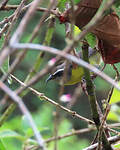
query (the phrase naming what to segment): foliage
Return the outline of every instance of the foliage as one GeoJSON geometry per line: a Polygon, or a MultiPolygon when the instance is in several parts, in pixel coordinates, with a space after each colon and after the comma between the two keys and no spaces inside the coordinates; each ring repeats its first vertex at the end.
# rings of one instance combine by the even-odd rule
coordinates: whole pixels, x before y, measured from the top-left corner
{"type": "MultiPolygon", "coordinates": [[[[64,135],[70,132],[73,132],[75,128],[76,130],[88,127],[88,124],[82,121],[71,116],[57,108],[51,104],[49,104],[39,96],[36,96],[26,90],[24,96],[21,96],[25,102],[26,105],[31,113],[35,123],[37,126],[39,131],[42,135],[43,139],[47,140],[52,137],[55,133],[55,125],[58,129],[58,136],[64,135]],[[58,111],[58,117],[55,116],[58,111]]],[[[4,124],[0,128],[0,150],[5,150],[9,147],[10,150],[19,150],[27,148],[31,146],[38,146],[34,136],[34,133],[32,129],[26,116],[21,115],[20,110],[16,109],[4,124]]],[[[53,30],[48,31],[48,19],[40,29],[37,36],[33,41],[33,43],[48,45],[55,47],[59,49],[63,49],[66,45],[65,32],[65,26],[60,24],[57,20],[53,30]],[[45,43],[46,33],[49,33],[49,37],[47,36],[47,44],[45,43]]],[[[44,59],[41,56],[39,66],[38,65],[34,71],[33,67],[36,62],[36,58],[41,54],[37,51],[33,50],[27,52],[24,59],[20,63],[15,70],[14,75],[19,79],[24,82],[29,73],[33,70],[33,76],[38,72],[46,67],[46,64],[48,64],[48,60],[54,56],[49,54],[44,53],[44,59]]],[[[96,133],[93,132],[93,133],[70,136],[57,141],[57,145],[59,150],[65,149],[74,150],[82,150],[86,147],[90,145],[92,138],[96,133]]],[[[40,81],[38,81],[34,87],[36,89],[41,93],[43,93],[48,97],[61,104],[67,108],[67,103],[63,103],[58,99],[60,99],[59,95],[60,87],[56,81],[51,81],[47,85],[45,81],[48,76],[44,76],[40,81]]],[[[120,96],[120,92],[115,88],[112,95],[110,99],[111,109],[109,114],[107,120],[112,123],[120,121],[120,112],[119,108],[120,96]]],[[[83,91],[77,100],[72,109],[76,111],[79,114],[87,118],[91,119],[89,103],[86,99],[86,96],[83,91]]],[[[20,42],[26,43],[30,40],[31,34],[36,25],[41,17],[41,12],[37,12],[33,18],[30,21],[24,33],[20,42]]],[[[94,82],[98,94],[97,96],[98,100],[108,99],[107,97],[110,86],[105,82],[97,77],[94,82]]],[[[5,62],[1,68],[1,76],[7,73],[9,69],[11,64],[19,54],[18,52],[11,55],[13,56],[8,56],[5,62]]],[[[90,47],[95,48],[97,43],[96,38],[92,33],[88,33],[85,37],[85,39],[90,46],[90,47]]],[[[9,76],[6,85],[12,89],[16,90],[20,85],[9,76]]],[[[58,0],[58,7],[60,11],[64,12],[66,2],[71,3],[71,0],[58,0]]],[[[9,11],[1,11],[0,20],[1,21],[6,17],[10,16],[14,11],[13,9],[9,11]]],[[[110,65],[105,68],[105,73],[109,74],[111,77],[115,77],[115,71],[110,65]]],[[[3,98],[2,100],[0,110],[1,110],[0,115],[2,116],[6,109],[10,105],[8,100],[3,107],[3,98]]],[[[68,93],[73,94],[75,88],[74,86],[65,87],[64,93],[68,93]]],[[[11,33],[11,36],[21,21],[25,13],[21,14],[14,27],[11,33]]],[[[55,146],[55,141],[50,141],[52,142],[47,143],[47,150],[53,150],[55,146]]],[[[78,27],[74,26],[74,33],[75,37],[80,34],[81,31],[78,27]]],[[[13,5],[20,4],[20,0],[11,0],[7,3],[13,5]]],[[[4,35],[0,39],[0,49],[5,41],[4,35]]],[[[82,47],[81,41],[77,48],[78,51],[81,51],[82,47]]],[[[115,7],[119,15],[119,4],[116,4],[115,7]]],[[[120,144],[119,143],[115,145],[115,148],[119,148],[120,144]]],[[[46,8],[49,1],[44,1],[46,8]]],[[[76,4],[81,0],[75,0],[74,3],[76,4]]],[[[117,64],[118,72],[120,67],[120,64],[117,64]]],[[[0,91],[1,95],[0,96],[1,98],[4,94],[0,91]]],[[[103,64],[104,63],[100,64],[100,68],[102,68],[103,64]]],[[[5,34],[8,32],[6,30],[5,34]]],[[[3,26],[0,27],[3,28],[3,26]]]]}
{"type": "MultiPolygon", "coordinates": [[[[65,8],[65,4],[67,3],[71,3],[71,1],[69,0],[58,0],[58,6],[57,6],[60,10],[64,10],[65,8]]],[[[76,4],[80,2],[80,0],[75,0],[73,1],[75,5],[76,4]]]]}
{"type": "MultiPolygon", "coordinates": [[[[33,132],[27,120],[24,116],[18,116],[16,117],[15,117],[10,120],[3,125],[0,130],[0,136],[5,145],[11,149],[14,147],[14,150],[21,150],[24,142],[25,144],[30,137],[31,140],[30,144],[32,143],[36,144],[36,142],[32,141],[34,133],[33,132]],[[16,141],[17,143],[19,145],[16,145],[16,141]]],[[[40,111],[34,113],[33,115],[35,122],[37,125],[40,132],[41,132],[45,139],[49,138],[51,137],[53,132],[54,132],[53,125],[53,117],[52,113],[53,111],[53,107],[49,106],[44,104],[40,110],[40,111]],[[47,110],[46,108],[47,106],[47,110]],[[47,119],[46,117],[47,115],[47,119]]],[[[72,150],[72,145],[76,143],[76,149],[81,149],[81,150],[87,146],[88,144],[88,140],[84,139],[79,140],[82,142],[78,142],[78,138],[74,136],[73,136],[71,137],[70,137],[60,140],[58,144],[59,149],[62,149],[63,144],[65,148],[72,150]],[[81,144],[82,143],[84,144],[81,144]]],[[[60,126],[59,127],[59,135],[62,135],[68,132],[71,132],[72,130],[72,125],[70,121],[68,119],[62,118],[62,122],[60,126]]],[[[48,144],[48,149],[51,150],[54,148],[54,142],[48,144]]]]}

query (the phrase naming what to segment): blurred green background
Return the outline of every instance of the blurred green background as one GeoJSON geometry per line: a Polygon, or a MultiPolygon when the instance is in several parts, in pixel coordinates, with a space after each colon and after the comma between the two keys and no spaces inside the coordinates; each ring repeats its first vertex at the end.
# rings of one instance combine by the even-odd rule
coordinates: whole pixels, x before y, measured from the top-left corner
{"type": "MultiPolygon", "coordinates": [[[[33,133],[28,123],[26,118],[22,115],[19,109],[17,108],[3,125],[0,129],[0,139],[4,144],[6,148],[9,147],[9,150],[21,150],[24,146],[28,144],[27,138],[33,139],[33,133]]],[[[32,114],[34,119],[37,126],[44,138],[44,139],[48,139],[50,137],[54,135],[54,126],[55,118],[54,113],[57,109],[51,104],[42,100],[41,100],[30,92],[22,98],[26,105],[32,114]]],[[[77,150],[81,150],[89,145],[94,136],[95,132],[87,133],[62,139],[58,143],[58,150],[66,149],[73,150],[73,148],[77,150]]],[[[58,127],[58,135],[62,135],[68,132],[70,132],[74,129],[81,129],[89,126],[84,122],[71,116],[63,111],[59,110],[59,123],[56,123],[58,127]]],[[[60,86],[56,81],[51,81],[46,85],[45,79],[49,76],[47,75],[40,80],[34,87],[36,89],[40,92],[46,93],[44,94],[53,100],[57,102],[62,103],[62,105],[67,106],[67,104],[59,101],[59,94],[60,86]]],[[[39,53],[39,52],[32,50],[27,52],[27,54],[22,62],[18,66],[14,74],[16,77],[22,81],[24,81],[31,70],[39,53]]],[[[59,49],[63,49],[66,45],[65,40],[65,28],[63,24],[59,24],[59,21],[57,19],[55,26],[55,30],[52,39],[51,46],[59,49]]],[[[84,117],[92,119],[91,117],[90,108],[87,96],[86,96],[83,91],[72,108],[75,111],[84,117]]],[[[96,92],[98,102],[101,104],[101,101],[107,98],[108,93],[111,86],[107,83],[98,77],[94,80],[96,92]]],[[[43,13],[41,12],[36,12],[34,17],[30,21],[22,37],[21,42],[28,42],[31,36],[32,31],[39,21],[43,13]]],[[[38,43],[42,44],[44,40],[48,25],[48,21],[40,28],[38,36],[34,39],[33,43],[38,43]]],[[[107,65],[104,71],[106,73],[112,77],[115,77],[115,69],[114,71],[111,65],[107,65]]],[[[10,10],[11,11],[0,11],[0,22],[6,17],[10,16],[14,11],[10,10]]],[[[64,94],[73,94],[74,90],[77,85],[72,86],[66,86],[65,89],[64,94]]],[[[44,68],[48,61],[50,59],[55,56],[48,54],[45,57],[40,69],[44,68]]],[[[13,81],[11,85],[9,85],[11,89],[15,89],[20,86],[17,82],[13,81]]],[[[25,13],[24,11],[20,16],[14,28],[14,31],[19,24],[25,13]]],[[[8,4],[13,4],[15,5],[21,2],[20,0],[9,0],[8,4]]],[[[50,142],[48,145],[48,150],[53,150],[54,142],[50,142]]],[[[12,62],[16,58],[17,54],[13,54],[10,59],[10,65],[12,62]]],[[[45,0],[42,6],[47,7],[49,0],[45,0]]],[[[4,40],[4,35],[0,40],[0,48],[4,40]]],[[[1,108],[1,116],[6,108],[6,107],[1,108]]],[[[120,66],[118,63],[117,65],[116,65],[119,71],[120,66]]],[[[113,121],[118,121],[120,117],[117,117],[117,119],[113,121]]],[[[1,91],[1,98],[3,94],[1,91]]],[[[4,26],[0,26],[1,29],[4,26]]],[[[1,74],[2,77],[2,71],[1,74]]],[[[33,142],[29,143],[30,144],[33,142]]]]}

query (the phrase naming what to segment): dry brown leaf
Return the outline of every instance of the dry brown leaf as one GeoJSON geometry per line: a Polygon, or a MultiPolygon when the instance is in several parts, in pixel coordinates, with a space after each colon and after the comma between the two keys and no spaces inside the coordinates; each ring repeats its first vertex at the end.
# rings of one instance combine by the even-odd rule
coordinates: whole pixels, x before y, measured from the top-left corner
{"type": "MultiPolygon", "coordinates": [[[[98,47],[101,54],[105,63],[112,64],[120,62],[120,20],[114,11],[112,13],[104,17],[100,23],[90,32],[93,32],[97,37],[99,42],[98,43],[98,47]]],[[[100,5],[102,1],[103,0],[82,0],[77,6],[75,9],[75,25],[77,25],[80,29],[84,26],[89,23],[89,22],[95,14],[100,5]]],[[[63,22],[69,21],[70,22],[72,18],[72,10],[70,9],[66,11],[60,16],[60,21],[63,22]]]]}

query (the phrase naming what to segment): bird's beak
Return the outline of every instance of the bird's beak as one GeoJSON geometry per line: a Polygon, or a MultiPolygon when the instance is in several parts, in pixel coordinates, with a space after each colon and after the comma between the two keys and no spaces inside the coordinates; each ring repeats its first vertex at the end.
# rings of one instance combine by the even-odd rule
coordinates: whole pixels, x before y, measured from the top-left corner
{"type": "Polygon", "coordinates": [[[50,76],[46,79],[46,83],[49,83],[47,82],[53,79],[53,75],[48,75],[50,76]]]}
{"type": "Polygon", "coordinates": [[[46,81],[46,83],[51,80],[59,78],[63,76],[63,73],[64,69],[58,69],[57,71],[50,75],[49,76],[46,81]]]}

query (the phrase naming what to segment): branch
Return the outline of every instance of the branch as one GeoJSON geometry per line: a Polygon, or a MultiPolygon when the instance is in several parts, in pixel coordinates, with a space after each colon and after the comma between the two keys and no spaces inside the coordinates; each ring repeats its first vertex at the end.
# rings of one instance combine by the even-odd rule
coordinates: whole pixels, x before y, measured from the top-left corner
{"type": "MultiPolygon", "coordinates": [[[[57,17],[61,16],[60,15],[60,14],[57,10],[40,7],[37,7],[36,10],[42,12],[47,12],[52,14],[56,16],[57,17]]],[[[8,11],[16,9],[20,6],[18,5],[7,5],[5,7],[1,8],[0,9],[0,10],[4,10],[8,11]]],[[[30,7],[31,3],[27,5],[21,10],[24,11],[28,8],[30,7]]]]}
{"type": "Polygon", "coordinates": [[[19,6],[14,13],[14,17],[13,17],[10,25],[5,36],[5,42],[3,44],[2,49],[6,46],[8,45],[8,41],[10,40],[10,34],[16,22],[16,21],[18,18],[22,9],[23,8],[25,3],[27,0],[22,0],[19,6]]]}
{"type": "Polygon", "coordinates": [[[2,82],[0,80],[0,88],[9,95],[14,102],[18,104],[19,107],[23,114],[24,115],[26,116],[31,126],[31,128],[32,128],[35,135],[36,139],[37,140],[40,147],[44,150],[46,149],[45,146],[44,141],[37,128],[32,118],[32,117],[27,108],[24,104],[21,98],[17,95],[16,94],[15,92],[14,92],[9,88],[2,82]]]}
{"type": "MultiPolygon", "coordinates": [[[[109,144],[113,144],[120,140],[120,136],[116,135],[118,136],[115,136],[108,138],[108,141],[111,143],[109,144]]],[[[94,144],[82,150],[93,150],[97,148],[98,144],[97,142],[96,144],[94,144]]]]}
{"type": "MultiPolygon", "coordinates": [[[[93,131],[97,128],[86,128],[78,130],[73,130],[72,132],[65,134],[61,136],[57,136],[57,140],[59,140],[72,136],[85,133],[88,132],[93,131]]],[[[50,138],[44,141],[47,143],[51,142],[51,141],[55,140],[55,137],[51,137],[53,138],[50,138]]]]}
{"type": "MultiPolygon", "coordinates": [[[[15,15],[16,14],[12,14],[12,15],[6,18],[0,22],[0,25],[10,22],[11,22],[11,21],[15,15]]],[[[32,1],[31,3],[27,5],[22,8],[20,13],[21,13],[31,6],[32,5],[32,1]]],[[[19,5],[18,6],[19,8],[19,5]]],[[[17,9],[17,8],[16,7],[16,9],[17,9]]],[[[0,10],[1,10],[1,9],[0,8],[0,10]]]]}
{"type": "Polygon", "coordinates": [[[3,9],[6,5],[8,1],[9,0],[3,0],[3,1],[0,6],[0,9],[3,9]]]}
{"type": "MultiPolygon", "coordinates": [[[[89,124],[94,124],[94,122],[86,118],[81,116],[74,111],[72,111],[66,108],[58,103],[57,103],[44,95],[45,94],[41,93],[34,89],[30,87],[27,88],[30,90],[30,91],[41,99],[46,101],[61,109],[70,114],[74,117],[78,118],[88,123],[89,124]]],[[[11,77],[15,80],[20,84],[22,85],[20,86],[24,86],[25,88],[26,84],[22,82],[14,76],[11,74],[11,77]]]]}
{"type": "MultiPolygon", "coordinates": [[[[49,143],[55,140],[61,140],[68,137],[81,134],[88,132],[93,131],[96,129],[94,128],[83,128],[85,129],[76,130],[72,130],[74,131],[64,134],[65,135],[55,137],[55,136],[50,138],[46,140],[45,139],[45,143],[49,143]]],[[[34,147],[34,145],[30,147],[32,148],[29,150],[33,150],[33,149],[37,150],[38,148],[39,147],[35,145],[34,147]]],[[[31,141],[31,140],[30,139],[30,141],[31,141]]]]}
{"type": "Polygon", "coordinates": [[[7,30],[10,25],[10,23],[7,23],[7,25],[6,23],[0,31],[0,40],[1,38],[5,31],[6,33],[7,30]]]}
{"type": "Polygon", "coordinates": [[[120,88],[117,82],[116,82],[104,73],[98,69],[86,62],[81,59],[79,59],[76,57],[72,55],[66,53],[66,52],[58,50],[59,49],[48,47],[49,46],[45,46],[38,44],[27,43],[23,44],[16,43],[15,45],[15,42],[13,46],[12,44],[12,48],[17,49],[29,49],[40,50],[52,53],[58,55],[67,59],[74,62],[75,63],[84,67],[88,69],[96,74],[102,78],[106,81],[111,84],[116,88],[119,90],[120,90],[120,88]]]}

